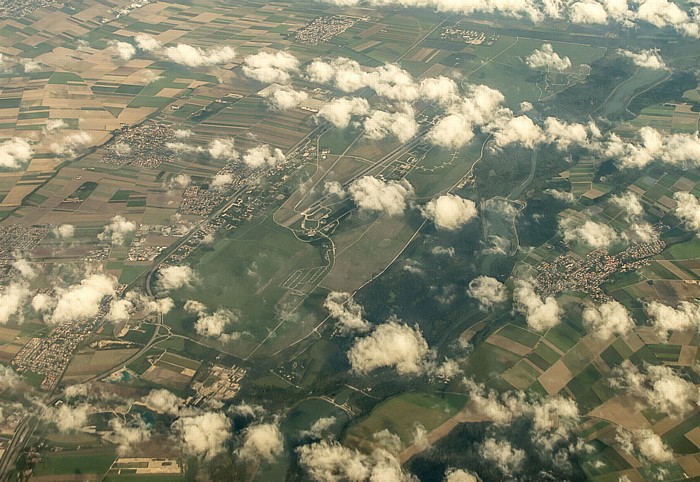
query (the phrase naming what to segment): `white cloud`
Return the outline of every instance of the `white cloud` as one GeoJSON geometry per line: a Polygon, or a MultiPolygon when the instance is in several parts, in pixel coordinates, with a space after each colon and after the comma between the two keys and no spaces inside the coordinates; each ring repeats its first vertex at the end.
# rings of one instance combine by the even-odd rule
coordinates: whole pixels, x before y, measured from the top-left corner
{"type": "Polygon", "coordinates": [[[246,57],[243,66],[243,73],[247,76],[265,83],[288,83],[291,79],[291,74],[298,71],[299,65],[298,59],[290,53],[283,51],[279,51],[274,53],[262,52],[252,55],[246,57]]]}
{"type": "Polygon", "coordinates": [[[34,59],[24,58],[20,60],[21,67],[24,73],[29,73],[38,72],[42,70],[41,63],[34,59]]]}
{"type": "Polygon", "coordinates": [[[315,421],[311,426],[309,430],[301,431],[300,436],[305,437],[320,438],[327,434],[333,425],[336,424],[337,420],[333,415],[329,417],[322,417],[315,421]]]}
{"type": "Polygon", "coordinates": [[[676,192],[673,197],[676,202],[674,213],[678,219],[682,222],[687,229],[696,232],[696,234],[700,235],[700,204],[695,196],[688,192],[676,192]]]}
{"type": "Polygon", "coordinates": [[[404,472],[398,459],[390,452],[383,448],[376,448],[371,454],[367,455],[343,446],[336,442],[322,441],[309,445],[305,445],[297,448],[301,465],[305,468],[312,480],[319,482],[342,482],[346,481],[359,482],[365,481],[380,482],[408,482],[414,480],[404,472]]]}
{"type": "Polygon", "coordinates": [[[175,129],[173,133],[174,133],[175,138],[180,139],[186,139],[190,138],[193,134],[193,132],[189,129],[175,129]]]}
{"type": "Polygon", "coordinates": [[[700,165],[700,138],[694,134],[663,134],[651,127],[643,127],[637,132],[636,139],[629,142],[623,140],[615,134],[610,135],[608,140],[601,147],[602,154],[610,158],[618,160],[622,167],[633,168],[643,168],[653,161],[657,160],[666,163],[683,167],[700,165]]]}
{"type": "Polygon", "coordinates": [[[79,284],[68,287],[70,288],[57,290],[57,298],[55,307],[50,316],[46,318],[51,324],[62,323],[93,317],[97,315],[102,301],[105,297],[112,297],[116,294],[117,280],[113,276],[102,274],[92,274],[82,280],[79,284]]]}
{"type": "Polygon", "coordinates": [[[87,132],[79,131],[68,135],[59,141],[51,143],[50,150],[56,155],[64,157],[72,157],[76,155],[76,151],[86,148],[92,143],[92,138],[87,132]]]}
{"type": "Polygon", "coordinates": [[[364,319],[363,309],[352,297],[350,293],[332,291],[328,294],[323,305],[329,312],[330,316],[337,319],[337,325],[341,332],[365,332],[370,329],[370,325],[368,321],[364,319]]]}
{"type": "Polygon", "coordinates": [[[640,198],[637,194],[631,191],[626,191],[625,193],[611,197],[612,204],[623,210],[626,214],[626,220],[630,222],[641,219],[644,214],[644,209],[641,203],[640,198]]]}
{"type": "Polygon", "coordinates": [[[700,331],[700,301],[696,300],[694,302],[686,301],[679,301],[677,308],[670,307],[657,301],[652,301],[645,306],[645,312],[653,326],[659,335],[665,338],[669,337],[670,332],[691,330],[694,331],[700,331]]]}
{"type": "Polygon", "coordinates": [[[170,180],[169,185],[169,189],[183,189],[187,187],[191,184],[191,179],[189,175],[185,174],[179,174],[170,180]]]}
{"type": "Polygon", "coordinates": [[[614,244],[623,240],[615,231],[612,227],[606,224],[598,223],[591,220],[586,220],[582,223],[574,218],[567,218],[560,221],[559,226],[565,243],[570,244],[582,243],[593,249],[608,248],[614,244]]]}
{"type": "Polygon", "coordinates": [[[197,278],[195,271],[191,267],[184,265],[178,266],[169,266],[161,268],[159,272],[158,282],[160,287],[165,290],[174,290],[186,287],[190,287],[197,278]]]}
{"type": "Polygon", "coordinates": [[[349,195],[359,208],[370,211],[383,212],[391,216],[402,215],[406,206],[407,198],[412,196],[414,192],[410,183],[404,179],[400,181],[384,181],[372,176],[365,176],[352,182],[348,188],[349,195]]]}
{"type": "Polygon", "coordinates": [[[254,169],[266,166],[273,166],[286,160],[286,157],[282,151],[278,148],[273,149],[268,145],[265,144],[248,149],[243,157],[243,162],[248,166],[254,169]]]}
{"type": "Polygon", "coordinates": [[[162,52],[164,57],[173,62],[193,68],[205,66],[212,66],[220,64],[226,64],[232,62],[236,55],[234,49],[229,46],[217,47],[208,49],[204,49],[185,44],[178,44],[175,46],[165,47],[162,52]]]}
{"type": "Polygon", "coordinates": [[[210,412],[206,412],[198,415],[180,418],[173,425],[179,433],[184,451],[189,454],[207,459],[210,459],[224,450],[224,445],[230,437],[230,420],[222,413],[210,412]]]}
{"type": "Polygon", "coordinates": [[[573,193],[569,192],[560,191],[555,189],[545,189],[544,193],[549,195],[558,200],[568,203],[572,203],[575,201],[575,197],[573,193]]]}
{"type": "Polygon", "coordinates": [[[149,408],[159,413],[163,413],[177,416],[184,401],[172,393],[165,389],[157,389],[155,390],[151,390],[147,396],[143,398],[143,403],[149,408]]]}
{"type": "Polygon", "coordinates": [[[620,54],[631,59],[637,66],[653,70],[664,70],[668,68],[660,54],[658,49],[649,49],[647,50],[642,50],[637,53],[626,50],[619,50],[620,54]]]}
{"type": "Polygon", "coordinates": [[[559,324],[561,320],[562,310],[554,297],[550,296],[543,300],[536,292],[532,283],[526,280],[518,279],[515,284],[513,295],[514,306],[516,310],[524,315],[529,327],[538,332],[545,331],[559,324]]]}
{"type": "Polygon", "coordinates": [[[415,113],[413,107],[408,104],[402,104],[398,110],[392,113],[379,110],[373,110],[364,121],[363,126],[366,137],[373,140],[382,139],[390,135],[395,137],[402,143],[406,142],[416,135],[419,129],[418,124],[415,119],[415,113]]]}
{"type": "Polygon", "coordinates": [[[430,201],[421,209],[423,216],[432,221],[438,229],[451,230],[455,230],[460,228],[465,224],[477,217],[478,213],[475,202],[465,199],[453,194],[446,194],[433,199],[430,201]]]}
{"type": "Polygon", "coordinates": [[[632,455],[638,454],[642,461],[654,464],[673,460],[673,453],[669,447],[665,444],[659,435],[648,429],[644,429],[636,430],[632,432],[622,431],[619,427],[615,439],[621,446],[622,450],[632,455]]]}
{"type": "Polygon", "coordinates": [[[216,138],[210,142],[207,149],[208,154],[214,159],[235,160],[239,158],[239,154],[234,147],[234,138],[220,139],[216,138]]]}
{"type": "Polygon", "coordinates": [[[158,40],[151,36],[143,33],[138,33],[135,37],[136,44],[138,48],[144,51],[148,52],[160,49],[163,45],[158,40]]]}
{"type": "Polygon", "coordinates": [[[285,87],[274,91],[267,97],[270,104],[273,108],[280,110],[287,110],[295,108],[308,99],[308,94],[303,91],[297,91],[291,88],[285,87]]]}
{"type": "Polygon", "coordinates": [[[234,178],[232,174],[228,173],[217,173],[212,179],[210,186],[215,189],[224,189],[230,185],[234,182],[234,178]]]}
{"type": "Polygon", "coordinates": [[[341,199],[344,199],[347,195],[341,183],[337,181],[326,181],[324,184],[323,194],[329,196],[336,196],[341,199]]]}
{"type": "Polygon", "coordinates": [[[112,244],[120,246],[124,244],[125,238],[136,230],[136,224],[133,222],[128,220],[120,215],[116,215],[111,219],[110,224],[106,225],[102,233],[97,236],[100,241],[111,241],[112,244]]]}
{"type": "Polygon", "coordinates": [[[599,339],[608,339],[614,336],[623,336],[630,332],[635,326],[634,321],[625,307],[617,301],[610,301],[597,306],[589,306],[584,309],[583,314],[583,320],[589,331],[596,335],[599,339]]]}
{"type": "Polygon", "coordinates": [[[421,97],[427,100],[434,101],[443,105],[449,105],[456,102],[459,98],[459,90],[456,82],[444,76],[440,76],[436,78],[427,78],[421,81],[419,87],[421,97]]]}
{"type": "Polygon", "coordinates": [[[370,110],[368,102],[365,99],[356,97],[350,98],[342,97],[344,98],[336,98],[325,104],[319,110],[318,115],[331,123],[336,127],[342,129],[348,127],[353,116],[364,116],[368,114],[370,110]]]}
{"type": "Polygon", "coordinates": [[[70,224],[63,224],[58,226],[52,230],[53,234],[58,238],[62,240],[67,240],[73,238],[75,233],[75,226],[70,224]]]}
{"type": "Polygon", "coordinates": [[[131,44],[127,42],[113,40],[109,42],[109,47],[112,56],[118,59],[123,60],[130,60],[135,56],[136,52],[136,48],[131,44]]]}
{"type": "Polygon", "coordinates": [[[479,480],[475,475],[462,469],[448,469],[445,474],[444,482],[478,482],[479,480]]]}
{"type": "Polygon", "coordinates": [[[151,436],[151,430],[140,417],[138,417],[133,425],[127,425],[121,419],[117,418],[112,419],[109,424],[112,431],[106,439],[117,446],[117,451],[120,456],[124,456],[128,454],[132,454],[136,446],[144,443],[150,440],[151,436]]]}
{"type": "Polygon", "coordinates": [[[29,280],[35,279],[37,275],[36,271],[30,262],[25,259],[21,258],[16,260],[12,263],[12,267],[17,270],[22,278],[29,280]]]}
{"type": "Polygon", "coordinates": [[[504,284],[494,278],[486,276],[480,276],[470,281],[467,291],[467,294],[478,301],[481,310],[485,311],[491,309],[494,305],[507,301],[508,295],[504,284]]]}
{"type": "Polygon", "coordinates": [[[18,169],[32,158],[34,150],[30,143],[24,139],[15,137],[0,143],[0,168],[11,169],[18,169]]]}
{"type": "Polygon", "coordinates": [[[364,374],[381,367],[394,367],[399,375],[424,373],[431,368],[431,361],[434,356],[420,330],[393,320],[380,325],[369,335],[356,341],[347,354],[354,371],[364,374]]]}
{"type": "Polygon", "coordinates": [[[227,341],[240,336],[239,334],[226,333],[227,329],[237,318],[231,311],[221,308],[210,314],[202,313],[194,324],[195,331],[198,335],[203,336],[217,338],[223,341],[227,341]]]}
{"type": "Polygon", "coordinates": [[[468,85],[465,94],[458,102],[451,105],[447,111],[447,115],[438,120],[428,133],[428,140],[441,147],[450,148],[460,148],[470,143],[474,135],[474,129],[484,125],[502,115],[504,111],[502,104],[505,98],[501,92],[484,85],[468,85]]]}
{"type": "Polygon", "coordinates": [[[272,423],[264,423],[250,426],[245,430],[243,446],[238,450],[241,457],[249,459],[264,459],[268,462],[271,462],[284,451],[284,439],[277,425],[272,423]]]}
{"type": "Polygon", "coordinates": [[[510,475],[518,471],[521,467],[525,459],[525,451],[512,447],[511,443],[507,441],[498,441],[493,438],[487,438],[482,445],[480,449],[480,454],[484,459],[493,462],[505,475],[510,475]]]}
{"type": "Polygon", "coordinates": [[[485,130],[492,133],[496,146],[503,147],[513,144],[520,144],[528,148],[532,148],[546,140],[545,135],[540,127],[536,125],[530,117],[524,115],[513,117],[510,115],[502,115],[486,126],[485,130]]]}
{"type": "Polygon", "coordinates": [[[544,43],[540,49],[533,50],[535,51],[525,59],[526,64],[533,69],[540,69],[558,71],[564,71],[570,69],[572,64],[570,58],[566,56],[561,56],[554,51],[552,45],[548,43],[544,43]]]}
{"type": "Polygon", "coordinates": [[[59,406],[48,406],[43,409],[41,414],[41,418],[46,421],[54,424],[60,432],[65,433],[73,432],[82,428],[87,425],[88,418],[89,406],[85,404],[78,405],[74,407],[62,402],[59,406]]]}
{"type": "Polygon", "coordinates": [[[4,391],[9,388],[14,388],[18,386],[21,380],[19,376],[10,366],[0,365],[0,392],[4,391]]]}
{"type": "Polygon", "coordinates": [[[646,406],[674,417],[680,417],[697,408],[700,403],[700,386],[695,384],[676,375],[672,368],[665,366],[647,366],[645,372],[642,372],[628,360],[624,360],[620,365],[613,370],[614,377],[610,380],[612,388],[623,389],[637,398],[646,406]]]}

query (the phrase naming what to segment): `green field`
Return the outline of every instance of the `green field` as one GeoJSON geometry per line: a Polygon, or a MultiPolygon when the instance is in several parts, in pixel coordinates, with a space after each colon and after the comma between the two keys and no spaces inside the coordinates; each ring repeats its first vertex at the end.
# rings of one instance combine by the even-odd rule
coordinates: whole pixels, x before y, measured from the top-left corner
{"type": "Polygon", "coordinates": [[[421,424],[429,431],[440,425],[461,409],[466,401],[466,396],[448,394],[443,397],[438,395],[418,392],[411,392],[390,399],[378,406],[365,418],[349,427],[345,433],[345,440],[350,443],[362,445],[362,441],[371,440],[372,435],[385,429],[399,436],[404,443],[408,445],[413,441],[415,424],[421,424]]]}
{"type": "Polygon", "coordinates": [[[67,474],[105,474],[116,457],[114,450],[110,449],[87,449],[76,452],[63,451],[55,454],[47,454],[36,466],[34,470],[34,475],[67,474]]]}

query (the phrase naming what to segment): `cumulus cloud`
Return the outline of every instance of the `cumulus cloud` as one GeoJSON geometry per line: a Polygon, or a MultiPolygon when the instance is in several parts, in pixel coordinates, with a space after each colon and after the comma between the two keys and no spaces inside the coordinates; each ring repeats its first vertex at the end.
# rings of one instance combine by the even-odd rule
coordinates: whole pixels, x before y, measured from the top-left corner
{"type": "Polygon", "coordinates": [[[319,482],[363,481],[367,480],[374,481],[408,482],[413,479],[404,472],[398,459],[390,452],[383,448],[376,448],[371,454],[367,455],[343,446],[336,442],[322,441],[317,443],[302,446],[297,449],[301,465],[305,468],[312,480],[319,482]]]}
{"type": "Polygon", "coordinates": [[[221,308],[210,314],[202,313],[195,323],[194,327],[196,333],[202,336],[217,338],[222,341],[226,341],[241,336],[238,334],[226,333],[227,328],[237,319],[233,312],[221,308]]]}
{"type": "Polygon", "coordinates": [[[512,447],[511,443],[507,441],[498,441],[493,438],[487,438],[482,445],[480,449],[480,454],[484,459],[493,462],[505,475],[510,475],[518,471],[521,467],[525,459],[525,451],[512,447]]]}
{"type": "Polygon", "coordinates": [[[395,181],[396,180],[384,181],[372,176],[365,176],[352,182],[348,188],[348,193],[359,208],[365,210],[385,213],[390,216],[397,216],[403,214],[408,198],[414,194],[413,188],[407,180],[395,181]]]}
{"type": "Polygon", "coordinates": [[[120,41],[113,40],[109,42],[109,48],[112,56],[118,59],[123,60],[129,60],[133,58],[136,53],[136,48],[131,43],[120,41]]]}
{"type": "Polygon", "coordinates": [[[225,139],[215,139],[210,142],[207,148],[208,155],[214,159],[235,160],[240,156],[234,147],[234,139],[230,138],[225,139]]]}
{"type": "Polygon", "coordinates": [[[138,48],[144,51],[149,52],[160,49],[163,45],[158,40],[151,36],[143,33],[138,33],[135,37],[136,44],[138,48]]]}
{"type": "Polygon", "coordinates": [[[169,183],[169,189],[183,189],[189,186],[191,182],[190,176],[186,174],[178,174],[177,176],[173,177],[169,183]]]}
{"type": "Polygon", "coordinates": [[[299,62],[297,58],[288,52],[283,51],[279,51],[274,53],[262,52],[252,55],[247,56],[244,61],[243,69],[243,73],[247,76],[265,83],[288,83],[291,79],[291,74],[299,70],[299,62]]]}
{"type": "Polygon", "coordinates": [[[34,150],[30,143],[24,139],[15,137],[0,143],[0,168],[11,169],[18,169],[32,158],[34,150]]]}
{"type": "Polygon", "coordinates": [[[365,99],[356,97],[350,98],[342,97],[344,98],[336,98],[325,104],[319,109],[318,116],[326,120],[331,123],[336,127],[342,129],[348,127],[353,116],[364,116],[368,114],[370,110],[369,104],[365,99]]]}
{"type": "Polygon", "coordinates": [[[469,472],[462,469],[448,469],[445,474],[444,482],[479,482],[477,476],[469,472]]]}
{"type": "Polygon", "coordinates": [[[133,222],[128,220],[120,215],[116,215],[111,219],[110,224],[106,225],[102,233],[97,236],[100,241],[111,241],[114,245],[118,245],[120,246],[124,244],[125,238],[136,230],[136,224],[133,222]]]}
{"type": "Polygon", "coordinates": [[[303,91],[297,91],[291,88],[285,87],[276,90],[269,94],[267,98],[271,106],[272,107],[279,110],[287,110],[295,108],[308,99],[308,94],[303,91]]]}
{"type": "Polygon", "coordinates": [[[438,229],[451,230],[455,230],[477,217],[478,214],[476,205],[472,200],[465,199],[453,194],[446,194],[433,199],[424,206],[421,210],[424,216],[433,222],[438,229]]]}
{"type": "Polygon", "coordinates": [[[169,266],[161,268],[159,271],[158,283],[161,288],[165,290],[174,290],[186,287],[190,287],[197,278],[195,271],[191,267],[184,265],[177,266],[169,266]]]}
{"type": "Polygon", "coordinates": [[[54,309],[50,316],[46,318],[52,324],[63,323],[81,319],[85,319],[96,316],[100,308],[103,299],[107,297],[113,297],[116,293],[117,279],[110,275],[100,274],[92,274],[81,281],[79,284],[73,285],[66,289],[61,289],[57,290],[57,298],[54,309]]]}
{"type": "Polygon", "coordinates": [[[230,437],[230,421],[223,413],[213,412],[206,412],[198,415],[180,418],[173,425],[179,433],[183,449],[186,453],[207,459],[210,459],[224,450],[224,445],[230,437]]]}
{"type": "MultiPolygon", "coordinates": [[[[356,341],[347,353],[353,370],[364,375],[380,367],[392,367],[401,375],[413,375],[425,373],[441,374],[441,367],[436,366],[435,359],[435,352],[430,349],[420,330],[416,327],[411,327],[392,319],[376,328],[371,334],[356,341]]],[[[450,369],[452,365],[448,359],[444,368],[449,370],[449,376],[456,374],[450,369]]]]}
{"type": "Polygon", "coordinates": [[[10,366],[0,365],[0,392],[1,392],[9,388],[14,388],[18,386],[21,380],[19,376],[10,366]]]}
{"type": "Polygon", "coordinates": [[[20,60],[20,64],[24,73],[38,72],[42,70],[42,67],[40,62],[34,59],[28,58],[24,58],[20,60]]]}
{"type": "Polygon", "coordinates": [[[327,196],[336,196],[341,199],[344,199],[347,195],[341,183],[337,181],[326,181],[324,184],[323,194],[327,196]]]}
{"type": "Polygon", "coordinates": [[[700,165],[700,138],[694,134],[664,134],[651,127],[643,127],[637,133],[635,138],[629,141],[625,141],[615,134],[611,134],[606,142],[602,144],[600,149],[602,154],[609,158],[618,160],[622,167],[631,168],[643,168],[653,161],[659,161],[669,164],[683,167],[700,165]]]}
{"type": "Polygon", "coordinates": [[[172,62],[194,68],[199,67],[203,67],[229,63],[233,61],[236,55],[234,49],[229,46],[217,47],[208,49],[204,49],[185,44],[178,44],[174,46],[164,48],[162,51],[163,56],[168,60],[172,62]]]}
{"type": "Polygon", "coordinates": [[[229,173],[217,173],[212,179],[210,186],[215,189],[224,189],[231,185],[234,181],[233,175],[229,173]]]}
{"type": "Polygon", "coordinates": [[[415,113],[413,107],[408,104],[403,104],[398,111],[392,113],[379,110],[375,110],[364,120],[363,127],[367,138],[374,140],[382,139],[389,136],[394,136],[402,143],[406,142],[417,134],[419,127],[415,119],[415,113]]]}
{"type": "Polygon", "coordinates": [[[645,306],[645,312],[651,323],[659,335],[665,338],[669,337],[670,332],[681,331],[700,331],[700,301],[696,300],[694,302],[686,301],[679,302],[676,309],[656,301],[652,301],[645,306]]]}
{"type": "Polygon", "coordinates": [[[30,280],[35,279],[37,275],[36,271],[31,263],[25,259],[21,258],[16,260],[12,263],[12,267],[19,272],[20,276],[26,280],[30,280]]]}
{"type": "Polygon", "coordinates": [[[52,230],[54,236],[62,240],[67,240],[73,238],[75,233],[75,226],[70,224],[63,224],[56,227],[52,230]]]}
{"type": "Polygon", "coordinates": [[[632,432],[624,431],[618,428],[615,439],[620,445],[623,451],[631,455],[637,455],[645,462],[654,464],[673,460],[673,453],[669,447],[665,444],[659,435],[648,429],[644,429],[636,430],[632,432]]]}
{"type": "Polygon", "coordinates": [[[143,398],[143,403],[149,408],[159,413],[163,413],[171,415],[178,415],[180,408],[183,403],[181,399],[166,389],[158,389],[154,390],[151,390],[147,396],[143,398]]]}
{"type": "Polygon", "coordinates": [[[467,294],[478,301],[481,310],[486,311],[490,309],[496,304],[505,302],[508,298],[508,296],[505,285],[500,282],[496,279],[488,276],[480,276],[470,281],[467,291],[467,294]]]}
{"type": "Polygon", "coordinates": [[[537,2],[530,0],[522,0],[514,2],[504,2],[499,0],[473,1],[431,0],[323,0],[329,3],[333,3],[345,6],[357,5],[361,3],[368,3],[376,5],[399,5],[405,7],[414,7],[431,8],[441,11],[469,14],[476,12],[493,13],[516,17],[526,17],[537,23],[549,19],[565,18],[576,24],[604,24],[610,21],[616,21],[627,27],[631,27],[640,22],[646,22],[659,28],[670,27],[683,35],[697,38],[700,34],[700,28],[697,17],[697,10],[691,7],[690,14],[668,0],[638,0],[636,10],[630,9],[627,1],[584,0],[569,2],[537,2]]]}
{"type": "Polygon", "coordinates": [[[355,301],[350,293],[333,291],[328,294],[323,305],[329,312],[330,316],[337,319],[337,325],[340,331],[346,333],[358,331],[365,332],[370,329],[370,325],[368,321],[364,319],[364,314],[362,306],[355,301]]]}
{"type": "Polygon", "coordinates": [[[454,80],[443,76],[440,76],[436,78],[427,78],[421,81],[419,85],[419,90],[422,98],[427,100],[436,102],[442,105],[449,105],[457,101],[459,97],[459,90],[457,84],[454,80]]]}
{"type": "Polygon", "coordinates": [[[645,406],[667,414],[674,417],[681,417],[700,406],[700,386],[678,376],[669,366],[647,366],[645,371],[641,371],[628,360],[624,360],[620,365],[613,370],[613,378],[609,381],[613,388],[622,389],[639,400],[645,406]]]}
{"type": "Polygon", "coordinates": [[[664,70],[668,68],[660,54],[658,49],[649,49],[647,50],[642,50],[637,53],[626,50],[619,50],[620,54],[631,59],[637,66],[653,70],[664,70]]]}
{"type": "Polygon", "coordinates": [[[473,138],[475,128],[482,126],[493,120],[503,113],[502,103],[506,99],[501,92],[484,85],[470,85],[459,102],[451,104],[445,116],[438,120],[428,133],[427,139],[437,146],[448,148],[459,148],[468,144],[473,138]]]}
{"type": "Polygon", "coordinates": [[[286,160],[286,157],[282,151],[278,148],[273,149],[268,145],[260,145],[247,150],[243,157],[243,162],[248,166],[254,169],[260,168],[266,166],[273,166],[286,160]]]}
{"type": "Polygon", "coordinates": [[[582,243],[593,249],[608,248],[614,244],[623,240],[615,231],[612,227],[606,224],[595,222],[591,220],[586,220],[582,223],[578,220],[574,218],[567,218],[560,221],[559,226],[565,243],[570,244],[582,243]]]}
{"type": "Polygon", "coordinates": [[[63,402],[56,406],[47,406],[42,410],[41,417],[44,421],[54,424],[60,432],[65,433],[73,432],[86,426],[88,420],[89,406],[85,404],[78,405],[74,407],[63,402]]]}
{"type": "Polygon", "coordinates": [[[138,417],[132,425],[125,424],[120,418],[112,419],[109,424],[112,431],[107,438],[112,443],[117,445],[117,451],[120,456],[124,456],[133,452],[134,447],[147,442],[151,437],[151,431],[142,418],[138,417]]]}
{"type": "Polygon", "coordinates": [[[576,200],[574,194],[570,192],[560,191],[556,189],[550,189],[545,189],[544,193],[549,195],[555,199],[568,203],[572,203],[576,200]]]}
{"type": "Polygon", "coordinates": [[[315,421],[311,426],[309,430],[301,431],[300,435],[303,437],[309,437],[318,439],[324,436],[337,421],[335,417],[331,416],[329,417],[322,417],[315,421]]]}
{"type": "Polygon", "coordinates": [[[245,430],[243,438],[243,445],[238,452],[242,458],[253,459],[263,459],[270,463],[284,451],[284,439],[277,425],[272,423],[264,423],[250,426],[245,430]]]}
{"type": "Polygon", "coordinates": [[[614,336],[623,336],[630,332],[635,326],[635,324],[627,309],[620,303],[616,301],[610,301],[597,306],[589,306],[584,309],[583,314],[583,320],[589,331],[596,335],[599,339],[608,339],[614,336]]]}
{"type": "Polygon", "coordinates": [[[644,209],[641,203],[640,197],[635,193],[631,191],[626,191],[625,193],[611,197],[611,203],[624,211],[626,215],[625,218],[628,222],[639,220],[644,214],[644,209]]]}
{"type": "Polygon", "coordinates": [[[674,210],[675,215],[684,225],[686,229],[697,232],[695,233],[700,235],[700,204],[695,196],[688,192],[676,192],[673,197],[676,202],[676,206],[674,210]]]}
{"type": "Polygon", "coordinates": [[[29,287],[23,282],[13,282],[8,285],[0,288],[0,324],[5,324],[14,316],[19,316],[21,322],[22,311],[21,311],[30,295],[29,287]]]}
{"type": "Polygon", "coordinates": [[[544,300],[537,294],[533,285],[530,281],[518,279],[515,284],[513,295],[514,306],[516,310],[525,316],[528,326],[537,332],[545,331],[559,324],[561,320],[562,310],[554,297],[548,296],[544,300]]]}
{"type": "Polygon", "coordinates": [[[51,151],[58,156],[67,157],[72,157],[76,155],[76,152],[87,147],[91,144],[92,140],[91,136],[87,132],[79,131],[68,135],[59,141],[51,143],[50,148],[51,151]]]}
{"type": "Polygon", "coordinates": [[[549,71],[564,71],[570,69],[572,64],[570,58],[566,56],[562,57],[554,51],[552,45],[548,43],[544,43],[539,50],[537,49],[525,59],[526,64],[533,69],[543,69],[549,71]]]}

